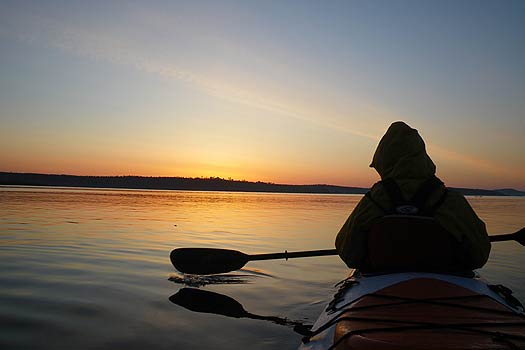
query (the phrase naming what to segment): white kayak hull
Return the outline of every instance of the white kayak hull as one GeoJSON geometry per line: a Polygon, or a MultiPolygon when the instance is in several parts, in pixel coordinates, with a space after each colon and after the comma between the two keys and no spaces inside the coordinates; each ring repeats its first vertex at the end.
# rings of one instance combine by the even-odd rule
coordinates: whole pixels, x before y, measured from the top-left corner
{"type": "Polygon", "coordinates": [[[510,335],[502,340],[502,348],[506,348],[504,342],[508,340],[511,346],[515,343],[525,345],[525,338],[521,344],[519,337],[525,330],[525,316],[523,308],[514,298],[500,291],[478,276],[472,278],[454,275],[431,273],[412,272],[370,275],[364,276],[354,270],[354,274],[344,281],[337,292],[335,297],[323,311],[312,328],[313,335],[305,337],[299,348],[301,350],[333,349],[401,349],[405,340],[407,349],[418,349],[418,340],[428,344],[420,344],[422,349],[427,349],[435,339],[431,339],[422,332],[432,332],[437,338],[444,337],[457,336],[457,345],[453,341],[443,349],[475,349],[468,344],[461,345],[473,336],[472,341],[480,345],[490,341],[490,332],[505,332],[510,327],[510,335]],[[418,287],[431,289],[427,292],[439,298],[433,301],[414,302],[413,296],[409,296],[404,305],[394,305],[385,301],[371,305],[372,295],[376,300],[381,291],[393,290],[397,287],[395,298],[403,299],[403,286],[408,287],[407,296],[417,292],[418,287]],[[443,304],[442,300],[447,299],[450,290],[451,299],[466,300],[471,304],[470,309],[462,309],[460,300],[454,305],[443,304]],[[502,326],[498,328],[491,320],[491,311],[484,312],[496,304],[495,317],[502,326]],[[480,317],[489,319],[486,323],[479,326],[473,322],[479,322],[480,317]],[[389,321],[381,321],[381,308],[389,321]],[[429,286],[444,286],[440,292],[429,286]],[[462,321],[461,326],[454,316],[455,311],[462,321]],[[403,340],[400,333],[407,334],[411,338],[403,340]],[[468,325],[469,315],[472,315],[472,326],[468,325]],[[416,315],[413,320],[407,318],[409,314],[416,315]],[[432,310],[438,310],[439,315],[434,315],[432,310]],[[466,296],[458,295],[458,290],[466,296]],[[448,317],[448,321],[438,322],[448,317]],[[341,335],[341,331],[349,333],[341,335]],[[439,308],[440,303],[445,306],[439,308]],[[399,317],[399,320],[390,320],[399,317]]]}

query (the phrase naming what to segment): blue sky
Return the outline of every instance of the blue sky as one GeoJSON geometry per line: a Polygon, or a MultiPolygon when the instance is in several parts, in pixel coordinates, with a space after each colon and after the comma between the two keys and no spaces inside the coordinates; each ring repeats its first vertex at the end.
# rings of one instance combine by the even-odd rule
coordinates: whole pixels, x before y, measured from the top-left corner
{"type": "Polygon", "coordinates": [[[0,1],[0,170],[105,175],[215,176],[288,183],[326,183],[369,187],[378,177],[368,166],[377,142],[392,121],[403,120],[420,131],[444,181],[452,186],[525,189],[525,142],[522,136],[525,129],[525,5],[522,1],[217,1],[82,2],[53,1],[37,2],[0,1]]]}

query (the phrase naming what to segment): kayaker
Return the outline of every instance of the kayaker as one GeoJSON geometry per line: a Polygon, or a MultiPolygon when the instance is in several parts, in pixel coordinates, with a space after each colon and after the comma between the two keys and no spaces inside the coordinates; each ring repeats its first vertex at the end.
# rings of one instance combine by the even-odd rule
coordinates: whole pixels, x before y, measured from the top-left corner
{"type": "Polygon", "coordinates": [[[375,168],[381,178],[361,200],[350,215],[337,235],[335,244],[339,255],[349,267],[363,269],[378,269],[390,266],[411,269],[419,266],[406,266],[412,264],[421,264],[426,266],[441,267],[445,270],[457,269],[470,270],[482,267],[487,261],[491,247],[484,222],[479,218],[461,193],[449,189],[435,176],[436,166],[426,152],[425,143],[416,130],[401,121],[392,124],[379,142],[370,167],[375,168]],[[411,260],[411,254],[418,257],[411,260]]]}

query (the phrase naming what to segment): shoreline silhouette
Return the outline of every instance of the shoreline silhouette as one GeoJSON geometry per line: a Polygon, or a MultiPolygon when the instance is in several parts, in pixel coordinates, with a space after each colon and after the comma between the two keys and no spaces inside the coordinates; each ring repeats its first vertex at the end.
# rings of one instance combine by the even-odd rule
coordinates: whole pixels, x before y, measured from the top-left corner
{"type": "MultiPolygon", "coordinates": [[[[370,188],[331,185],[327,184],[305,184],[301,185],[279,184],[268,182],[227,179],[216,177],[210,177],[206,178],[170,177],[124,176],[86,176],[59,174],[22,173],[10,172],[0,172],[0,185],[17,186],[75,187],[100,188],[172,190],[205,191],[244,192],[298,193],[325,194],[365,194],[370,188]]],[[[501,189],[495,190],[460,188],[454,188],[466,195],[483,196],[525,196],[525,192],[512,189],[501,189]]]]}

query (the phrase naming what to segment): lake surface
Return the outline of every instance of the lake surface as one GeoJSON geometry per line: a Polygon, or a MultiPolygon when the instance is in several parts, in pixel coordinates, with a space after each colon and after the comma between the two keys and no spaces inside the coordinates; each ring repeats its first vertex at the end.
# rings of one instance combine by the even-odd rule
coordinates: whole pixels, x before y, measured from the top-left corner
{"type": "MultiPolygon", "coordinates": [[[[176,282],[180,277],[169,262],[169,252],[176,247],[208,247],[236,249],[246,253],[261,253],[332,248],[336,233],[362,196],[358,195],[321,195],[163,191],[72,189],[19,187],[0,187],[0,349],[13,349],[296,349],[302,337],[290,327],[265,320],[237,318],[192,311],[171,302],[170,297],[186,286],[176,282]]],[[[333,293],[333,286],[350,272],[337,257],[313,258],[252,262],[242,269],[200,289],[222,294],[234,299],[253,315],[274,316],[308,324],[313,323],[333,293]]],[[[479,272],[493,283],[501,283],[511,288],[519,299],[525,301],[525,248],[514,242],[493,243],[490,262],[479,272]]],[[[492,234],[514,232],[525,224],[525,198],[509,197],[468,197],[469,201],[492,234]]]]}

